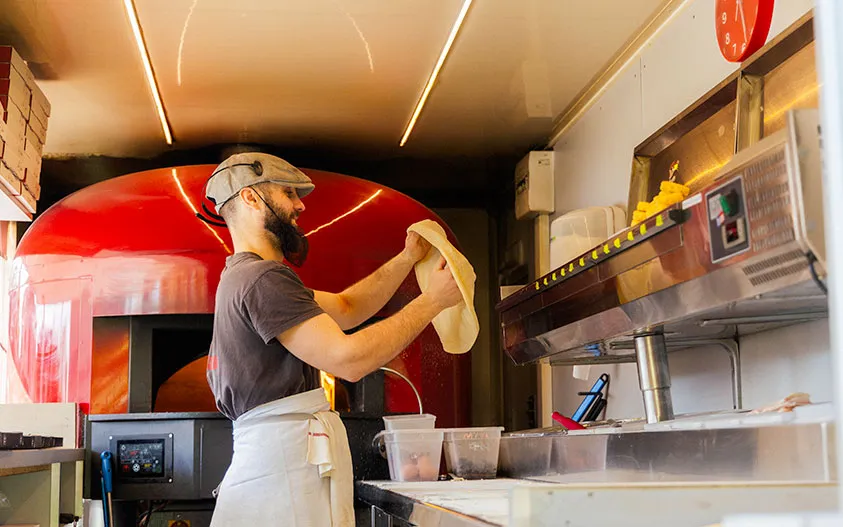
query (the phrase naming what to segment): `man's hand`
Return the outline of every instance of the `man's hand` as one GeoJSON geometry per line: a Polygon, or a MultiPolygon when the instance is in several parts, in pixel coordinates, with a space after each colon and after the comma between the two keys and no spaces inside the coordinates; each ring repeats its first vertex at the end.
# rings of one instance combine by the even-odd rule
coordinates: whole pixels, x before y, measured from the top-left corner
{"type": "Polygon", "coordinates": [[[441,257],[433,271],[431,272],[429,286],[426,293],[436,304],[440,310],[443,310],[456,305],[463,300],[461,292],[451,271],[446,262],[445,257],[441,257]]]}
{"type": "Polygon", "coordinates": [[[417,263],[425,257],[432,247],[430,243],[418,234],[415,232],[409,232],[407,235],[403,252],[406,258],[413,264],[417,263]]]}

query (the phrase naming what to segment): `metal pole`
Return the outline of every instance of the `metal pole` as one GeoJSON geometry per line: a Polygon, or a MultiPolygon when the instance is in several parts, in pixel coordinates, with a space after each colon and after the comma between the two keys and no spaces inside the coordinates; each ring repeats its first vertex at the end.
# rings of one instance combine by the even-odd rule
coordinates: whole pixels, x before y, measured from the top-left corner
{"type": "MultiPolygon", "coordinates": [[[[837,473],[843,475],[843,433],[838,433],[843,421],[843,332],[843,311],[839,302],[843,295],[843,219],[839,211],[843,198],[843,31],[843,4],[838,0],[817,0],[814,20],[817,46],[817,67],[820,84],[820,112],[824,170],[823,177],[824,215],[828,279],[830,343],[832,360],[832,382],[838,431],[836,435],[837,473]]],[[[838,485],[838,508],[843,507],[843,485],[838,485]]]]}
{"type": "MultiPolygon", "coordinates": [[[[554,425],[552,418],[553,404],[552,369],[549,363],[539,362],[537,366],[538,416],[537,422],[540,427],[549,427],[554,425]]],[[[539,214],[534,221],[535,267],[536,279],[550,272],[550,218],[548,214],[539,214]]]]}
{"type": "Polygon", "coordinates": [[[634,339],[640,386],[643,396],[646,415],[648,424],[674,419],[674,415],[670,388],[671,384],[667,355],[667,350],[663,333],[636,335],[634,339]]]}

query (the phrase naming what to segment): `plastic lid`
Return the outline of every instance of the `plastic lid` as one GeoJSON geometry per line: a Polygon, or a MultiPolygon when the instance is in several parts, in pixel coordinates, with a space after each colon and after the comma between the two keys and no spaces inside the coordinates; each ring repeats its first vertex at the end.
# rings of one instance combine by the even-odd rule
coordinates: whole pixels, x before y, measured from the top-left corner
{"type": "Polygon", "coordinates": [[[420,437],[423,436],[433,436],[437,435],[441,437],[443,436],[443,429],[427,428],[420,429],[409,429],[387,430],[382,431],[375,435],[373,439],[374,443],[378,438],[383,437],[385,442],[408,441],[420,440],[423,441],[430,440],[432,437],[420,437]]]}
{"type": "Polygon", "coordinates": [[[404,414],[384,416],[383,417],[384,420],[396,420],[419,419],[429,419],[431,418],[436,419],[436,416],[432,414],[428,414],[404,414]]]}
{"type": "Polygon", "coordinates": [[[445,434],[445,441],[451,440],[468,439],[478,439],[478,435],[489,435],[499,437],[505,427],[473,427],[471,428],[457,428],[441,429],[445,434]],[[470,436],[468,437],[457,437],[461,434],[470,436]]]}
{"type": "Polygon", "coordinates": [[[444,428],[436,429],[446,432],[453,432],[457,433],[464,432],[477,432],[488,431],[492,432],[497,431],[503,431],[505,427],[499,426],[497,427],[479,427],[457,428],[444,428]]]}

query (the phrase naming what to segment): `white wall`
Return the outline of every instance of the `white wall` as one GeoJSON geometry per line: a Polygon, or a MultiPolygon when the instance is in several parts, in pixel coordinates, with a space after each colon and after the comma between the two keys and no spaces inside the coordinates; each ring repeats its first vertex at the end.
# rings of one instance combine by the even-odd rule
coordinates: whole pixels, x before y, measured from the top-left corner
{"type": "MultiPolygon", "coordinates": [[[[634,148],[735,70],[737,66],[723,60],[715,43],[713,0],[687,0],[582,117],[556,144],[556,216],[587,206],[626,205],[634,148]]],[[[743,338],[741,344],[745,406],[756,406],[774,401],[794,391],[807,391],[816,400],[830,400],[831,394],[830,358],[827,321],[813,323],[743,338]]],[[[729,363],[725,354],[716,348],[676,352],[670,356],[675,411],[681,413],[729,408],[731,404],[729,363]]],[[[570,415],[581,398],[575,392],[587,390],[604,370],[612,375],[608,416],[613,417],[641,416],[643,412],[635,364],[592,367],[589,382],[572,379],[571,368],[554,367],[554,407],[561,412],[570,415]]],[[[813,8],[814,0],[781,0],[776,3],[770,39],[813,8]]]]}

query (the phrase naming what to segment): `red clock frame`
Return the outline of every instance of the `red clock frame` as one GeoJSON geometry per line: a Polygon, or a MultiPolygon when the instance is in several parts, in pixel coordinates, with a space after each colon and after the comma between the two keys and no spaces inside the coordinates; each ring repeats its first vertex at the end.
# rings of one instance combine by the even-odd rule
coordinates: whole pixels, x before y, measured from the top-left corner
{"type": "Polygon", "coordinates": [[[718,47],[724,58],[731,62],[742,62],[762,47],[765,43],[770,30],[775,0],[715,0],[715,24],[718,47]]]}

